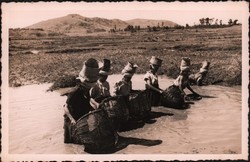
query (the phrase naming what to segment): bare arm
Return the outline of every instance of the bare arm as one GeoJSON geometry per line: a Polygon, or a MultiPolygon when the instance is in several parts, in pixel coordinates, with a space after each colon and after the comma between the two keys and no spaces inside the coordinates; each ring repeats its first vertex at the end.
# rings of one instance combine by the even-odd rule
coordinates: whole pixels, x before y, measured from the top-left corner
{"type": "Polygon", "coordinates": [[[99,105],[98,101],[97,103],[95,99],[96,98],[97,98],[99,94],[99,92],[97,88],[97,86],[95,86],[91,88],[89,92],[90,97],[90,101],[89,102],[91,106],[95,109],[98,109],[99,105]]]}
{"type": "Polygon", "coordinates": [[[64,106],[64,109],[65,113],[69,118],[72,124],[76,124],[76,121],[72,116],[69,111],[68,107],[66,106],[64,106]]]}
{"type": "Polygon", "coordinates": [[[151,85],[149,80],[146,80],[146,87],[156,91],[160,93],[163,93],[163,90],[156,88],[155,87],[151,85]]]}
{"type": "Polygon", "coordinates": [[[97,102],[92,98],[90,98],[90,103],[94,109],[98,109],[100,105],[98,102],[97,102]]]}

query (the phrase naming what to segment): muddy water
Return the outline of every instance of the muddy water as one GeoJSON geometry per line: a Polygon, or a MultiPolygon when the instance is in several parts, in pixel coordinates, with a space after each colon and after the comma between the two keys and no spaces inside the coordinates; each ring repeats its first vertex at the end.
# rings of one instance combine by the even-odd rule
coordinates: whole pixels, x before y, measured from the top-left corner
{"type": "MultiPolygon", "coordinates": [[[[145,123],[142,127],[130,131],[118,133],[123,137],[148,140],[162,140],[161,144],[153,146],[147,146],[142,142],[133,143],[128,143],[126,147],[117,151],[118,154],[177,154],[241,154],[241,87],[203,86],[205,87],[194,87],[194,90],[203,95],[203,99],[199,101],[194,101],[189,109],[181,110],[159,107],[151,109],[155,113],[155,117],[152,122],[145,123]]],[[[15,88],[9,88],[9,154],[80,154],[85,153],[82,145],[63,144],[63,106],[67,98],[60,96],[60,92],[45,92],[51,84],[42,84],[40,85],[31,85],[15,88]]],[[[143,89],[144,85],[142,82],[142,75],[138,75],[133,77],[133,89],[143,89]]],[[[163,89],[171,85],[173,80],[166,78],[160,78],[160,85],[163,89]]],[[[110,85],[114,85],[114,82],[118,80],[121,76],[115,75],[108,78],[110,85]]]]}

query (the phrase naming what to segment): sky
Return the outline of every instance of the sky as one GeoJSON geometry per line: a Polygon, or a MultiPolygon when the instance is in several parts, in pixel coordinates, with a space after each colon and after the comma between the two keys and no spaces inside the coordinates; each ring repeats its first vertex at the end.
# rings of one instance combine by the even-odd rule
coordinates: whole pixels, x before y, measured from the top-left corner
{"type": "Polygon", "coordinates": [[[98,17],[110,19],[115,19],[128,20],[138,18],[164,20],[169,20],[181,25],[189,24],[190,25],[198,24],[200,18],[207,17],[222,20],[226,24],[230,18],[233,19],[238,19],[240,23],[249,15],[247,2],[184,2],[156,2],[158,3],[150,2],[108,2],[102,3],[70,2],[65,2],[61,3],[55,2],[38,2],[36,3],[3,3],[2,8],[3,24],[8,26],[10,28],[20,28],[29,26],[39,22],[54,18],[65,16],[69,14],[78,14],[87,17],[98,17]]]}

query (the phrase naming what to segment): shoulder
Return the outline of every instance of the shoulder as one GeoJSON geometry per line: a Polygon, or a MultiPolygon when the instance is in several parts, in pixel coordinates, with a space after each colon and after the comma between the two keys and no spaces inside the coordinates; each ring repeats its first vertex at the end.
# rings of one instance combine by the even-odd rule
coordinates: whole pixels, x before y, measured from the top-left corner
{"type": "Polygon", "coordinates": [[[91,87],[90,90],[90,91],[94,91],[99,89],[99,87],[97,83],[91,87]]]}
{"type": "Polygon", "coordinates": [[[194,76],[196,79],[202,76],[202,74],[200,73],[196,73],[194,76]]]}
{"type": "Polygon", "coordinates": [[[92,97],[97,95],[99,91],[99,87],[96,83],[89,91],[90,96],[92,97]]]}
{"type": "Polygon", "coordinates": [[[153,75],[153,74],[150,70],[148,71],[147,71],[145,75],[153,75]]]}
{"type": "Polygon", "coordinates": [[[90,89],[97,89],[99,86],[98,82],[94,84],[93,84],[90,89]]]}
{"type": "Polygon", "coordinates": [[[148,79],[149,78],[153,75],[151,71],[147,71],[145,75],[144,74],[144,79],[148,79]]]}

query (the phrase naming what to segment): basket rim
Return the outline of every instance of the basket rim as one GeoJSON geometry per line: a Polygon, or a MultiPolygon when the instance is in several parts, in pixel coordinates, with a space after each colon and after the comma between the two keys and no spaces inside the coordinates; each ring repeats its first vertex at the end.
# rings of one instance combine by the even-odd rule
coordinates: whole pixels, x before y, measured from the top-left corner
{"type": "Polygon", "coordinates": [[[92,114],[96,112],[103,111],[103,109],[98,109],[91,111],[79,118],[76,122],[77,122],[89,115],[92,114]]]}

